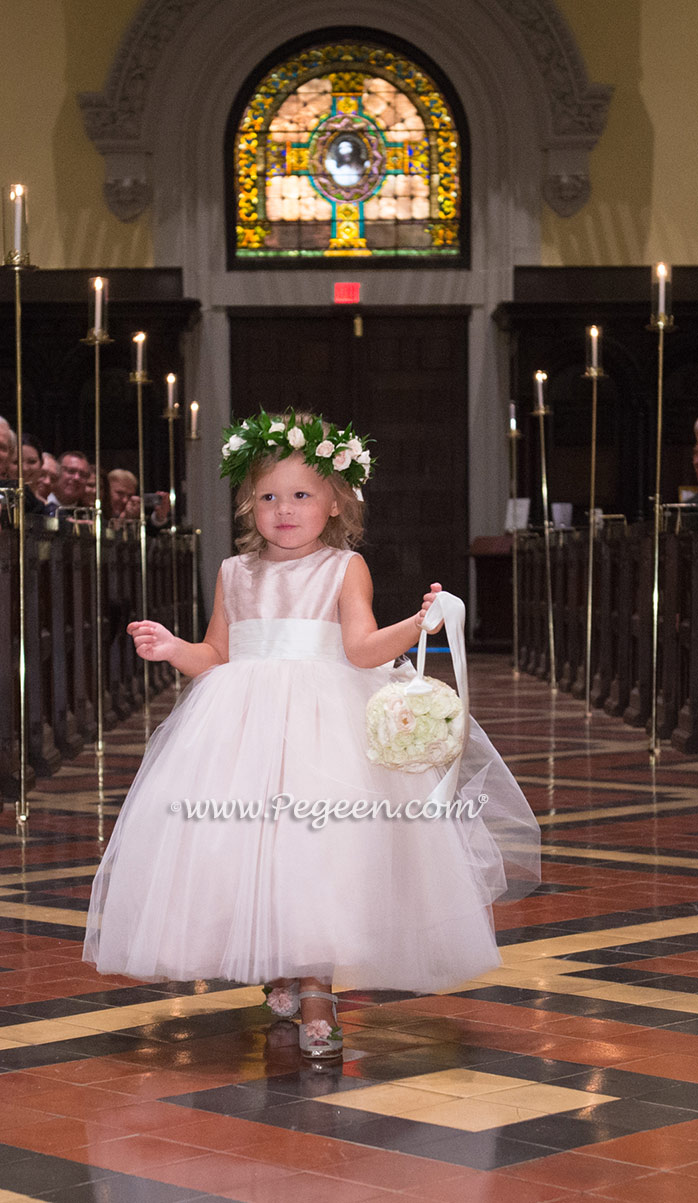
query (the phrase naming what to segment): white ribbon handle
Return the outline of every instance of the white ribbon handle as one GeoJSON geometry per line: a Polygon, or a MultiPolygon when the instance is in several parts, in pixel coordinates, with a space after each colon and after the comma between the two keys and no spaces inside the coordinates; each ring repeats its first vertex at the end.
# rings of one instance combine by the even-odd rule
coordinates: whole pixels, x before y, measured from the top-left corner
{"type": "MultiPolygon", "coordinates": [[[[430,687],[423,681],[427,636],[443,619],[452,658],[457,691],[463,705],[464,717],[464,728],[463,751],[467,745],[470,719],[469,710],[469,697],[465,643],[465,606],[461,598],[442,590],[427,611],[420,634],[417,657],[417,675],[405,692],[422,692],[430,687]]],[[[462,751],[429,795],[428,801],[446,802],[452,800],[456,789],[462,755],[462,751]]]]}

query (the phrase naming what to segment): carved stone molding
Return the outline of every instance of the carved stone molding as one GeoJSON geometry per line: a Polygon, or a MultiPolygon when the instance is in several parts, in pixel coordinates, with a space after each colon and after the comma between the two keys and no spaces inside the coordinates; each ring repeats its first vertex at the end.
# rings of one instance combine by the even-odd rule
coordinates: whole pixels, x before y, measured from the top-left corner
{"type": "Polygon", "coordinates": [[[505,11],[524,38],[535,61],[546,92],[550,116],[551,142],[582,145],[592,149],[604,129],[613,87],[590,83],[583,60],[572,31],[552,0],[497,0],[499,7],[505,11]]]}
{"type": "Polygon", "coordinates": [[[105,180],[103,190],[106,202],[111,212],[123,222],[128,222],[133,220],[147,208],[152,198],[151,184],[146,180],[126,177],[127,178],[105,180]]]}
{"type": "MultiPolygon", "coordinates": [[[[583,206],[590,194],[588,155],[604,129],[613,88],[590,83],[574,34],[552,0],[476,0],[490,11],[496,4],[511,30],[511,40],[523,41],[537,69],[545,104],[541,150],[547,154],[543,196],[560,216],[571,216],[583,206]],[[575,170],[560,170],[555,161],[567,151],[574,153],[575,170]]],[[[108,173],[104,196],[111,211],[124,222],[134,219],[151,201],[151,185],[144,165],[151,149],[143,140],[143,127],[153,79],[166,48],[185,21],[211,5],[209,0],[145,0],[125,35],[113,63],[104,92],[79,94],[78,101],[88,136],[107,159],[118,154],[140,154],[144,168],[137,174],[108,173]]]]}
{"type": "Polygon", "coordinates": [[[544,182],[543,189],[544,198],[553,210],[563,217],[569,217],[576,213],[589,199],[591,187],[588,173],[565,174],[560,173],[547,176],[544,182]]]}

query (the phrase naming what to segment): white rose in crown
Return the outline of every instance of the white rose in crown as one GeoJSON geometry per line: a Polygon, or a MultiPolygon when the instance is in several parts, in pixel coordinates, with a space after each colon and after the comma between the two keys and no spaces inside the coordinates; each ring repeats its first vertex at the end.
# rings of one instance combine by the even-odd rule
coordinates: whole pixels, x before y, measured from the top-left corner
{"type": "Polygon", "coordinates": [[[327,440],[324,440],[318,444],[315,453],[317,457],[324,458],[329,458],[334,455],[335,447],[331,441],[327,440]]]}
{"type": "Polygon", "coordinates": [[[345,470],[352,461],[351,453],[348,449],[338,452],[333,458],[333,466],[336,471],[340,472],[345,470]]]}
{"type": "Polygon", "coordinates": [[[290,445],[295,449],[300,449],[305,445],[306,441],[305,436],[300,428],[295,425],[287,430],[287,439],[290,445]]]}
{"type": "Polygon", "coordinates": [[[346,445],[352,458],[362,462],[359,458],[363,453],[361,440],[355,437],[353,437],[347,441],[346,445]]]}
{"type": "Polygon", "coordinates": [[[238,435],[232,435],[229,439],[224,450],[224,454],[225,456],[227,447],[227,455],[241,448],[245,443],[245,439],[238,435]]]}

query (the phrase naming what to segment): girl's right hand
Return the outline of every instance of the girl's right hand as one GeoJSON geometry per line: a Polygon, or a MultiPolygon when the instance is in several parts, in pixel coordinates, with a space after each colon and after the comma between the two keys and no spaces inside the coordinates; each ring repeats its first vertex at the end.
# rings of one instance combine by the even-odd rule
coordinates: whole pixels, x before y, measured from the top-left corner
{"type": "Polygon", "coordinates": [[[176,644],[175,636],[162,624],[148,620],[131,622],[127,628],[128,633],[133,637],[136,651],[141,658],[151,661],[158,661],[169,660],[175,652],[176,644]]]}

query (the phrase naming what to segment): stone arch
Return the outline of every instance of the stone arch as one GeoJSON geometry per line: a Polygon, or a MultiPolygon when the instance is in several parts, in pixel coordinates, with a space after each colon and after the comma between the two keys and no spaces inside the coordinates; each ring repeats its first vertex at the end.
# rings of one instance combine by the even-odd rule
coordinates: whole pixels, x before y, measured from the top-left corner
{"type": "MultiPolygon", "coordinates": [[[[572,32],[552,0],[497,0],[489,8],[503,39],[520,48],[528,60],[536,86],[539,147],[546,159],[542,194],[554,210],[565,217],[577,212],[590,196],[588,155],[604,128],[611,92],[608,86],[591,83],[572,32]]],[[[131,220],[146,208],[154,192],[148,164],[153,152],[147,134],[147,109],[155,102],[156,82],[161,64],[188,26],[197,20],[205,21],[218,6],[210,0],[146,0],[125,34],[102,93],[83,93],[78,98],[88,135],[106,161],[105,198],[110,209],[122,220],[131,220]]],[[[475,0],[480,8],[485,0],[475,0]]],[[[232,4],[227,10],[234,16],[232,4]]]]}
{"type": "Polygon", "coordinates": [[[125,221],[150,204],[156,265],[182,265],[186,293],[201,300],[202,320],[186,346],[187,391],[200,399],[202,442],[191,448],[188,470],[190,513],[195,523],[206,517],[205,566],[209,589],[221,558],[230,550],[230,511],[225,488],[206,467],[217,453],[219,431],[229,418],[231,398],[228,308],[239,306],[327,306],[331,299],[327,274],[313,270],[227,270],[225,251],[224,144],[226,124],[235,99],[258,65],[285,43],[326,28],[373,29],[419,48],[451,83],[467,116],[471,151],[471,266],[363,271],[354,263],[336,278],[360,280],[367,305],[470,305],[469,357],[470,536],[502,530],[508,485],[507,450],[503,432],[508,398],[508,360],[490,316],[499,302],[511,300],[514,265],[539,262],[541,209],[544,198],[559,212],[574,213],[589,195],[588,156],[604,127],[611,89],[590,82],[571,31],[552,0],[442,0],[437,14],[421,0],[383,0],[379,11],[371,0],[299,0],[292,6],[272,0],[145,0],[124,38],[103,92],[79,97],[88,133],[106,160],[106,201],[125,221]]]}

